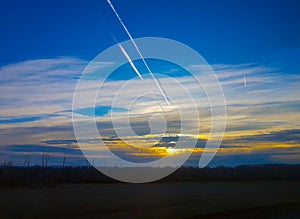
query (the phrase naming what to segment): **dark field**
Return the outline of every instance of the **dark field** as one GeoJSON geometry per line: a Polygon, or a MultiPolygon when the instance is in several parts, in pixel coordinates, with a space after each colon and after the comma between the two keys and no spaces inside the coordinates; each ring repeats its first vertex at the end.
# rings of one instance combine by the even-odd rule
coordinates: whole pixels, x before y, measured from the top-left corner
{"type": "Polygon", "coordinates": [[[300,218],[300,182],[292,181],[254,181],[252,182],[244,181],[242,182],[171,182],[143,184],[108,183],[72,184],[21,186],[14,187],[8,186],[0,186],[0,206],[1,218],[300,218]]]}
{"type": "MultiPolygon", "coordinates": [[[[179,168],[174,173],[158,182],[145,184],[133,184],[121,183],[111,179],[91,167],[67,167],[63,168],[53,167],[15,167],[9,166],[0,168],[0,218],[128,218],[242,218],[253,218],[296,219],[300,218],[300,165],[258,165],[256,166],[221,167],[203,169],[188,167],[179,168]]],[[[140,171],[144,169],[136,169],[140,171]]]]}

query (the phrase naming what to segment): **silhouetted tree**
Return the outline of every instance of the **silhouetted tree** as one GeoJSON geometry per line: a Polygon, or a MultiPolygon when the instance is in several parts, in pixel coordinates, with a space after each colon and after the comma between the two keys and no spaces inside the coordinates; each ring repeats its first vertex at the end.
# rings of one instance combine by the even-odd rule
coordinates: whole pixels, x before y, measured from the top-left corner
{"type": "Polygon", "coordinates": [[[29,167],[30,165],[30,156],[24,156],[24,167],[29,167]]]}
{"type": "Polygon", "coordinates": [[[66,157],[66,152],[63,157],[62,165],[63,169],[65,167],[66,157]]]}
{"type": "Polygon", "coordinates": [[[47,167],[48,165],[49,155],[47,153],[43,153],[42,160],[42,167],[47,167]]]}

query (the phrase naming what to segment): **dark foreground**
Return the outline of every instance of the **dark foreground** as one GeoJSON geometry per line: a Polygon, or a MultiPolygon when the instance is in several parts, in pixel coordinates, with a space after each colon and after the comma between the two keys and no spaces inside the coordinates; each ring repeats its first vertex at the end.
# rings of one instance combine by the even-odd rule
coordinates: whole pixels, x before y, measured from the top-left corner
{"type": "Polygon", "coordinates": [[[1,218],[277,218],[300,218],[300,182],[279,180],[281,181],[274,181],[204,182],[169,182],[145,184],[108,183],[70,184],[23,186],[0,186],[0,206],[1,218]]]}

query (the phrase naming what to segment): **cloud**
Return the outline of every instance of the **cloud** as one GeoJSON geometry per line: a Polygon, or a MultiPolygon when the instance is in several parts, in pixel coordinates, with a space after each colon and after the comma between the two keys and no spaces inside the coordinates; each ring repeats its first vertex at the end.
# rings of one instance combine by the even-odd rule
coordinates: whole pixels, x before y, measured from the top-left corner
{"type": "Polygon", "coordinates": [[[80,154],[80,150],[73,148],[69,148],[54,146],[36,145],[9,145],[11,146],[1,147],[1,152],[4,153],[21,153],[23,154],[32,152],[40,154],[45,153],[50,153],[48,154],[55,153],[61,153],[76,154],[80,154]]]}
{"type": "Polygon", "coordinates": [[[289,130],[273,131],[269,133],[261,134],[237,138],[236,140],[248,141],[257,142],[282,142],[291,143],[300,144],[300,130],[298,129],[291,129],[293,130],[289,130]]]}
{"type": "MultiPolygon", "coordinates": [[[[296,155],[299,142],[299,111],[300,107],[299,90],[300,76],[295,74],[286,74],[278,69],[254,64],[243,64],[241,65],[212,65],[224,91],[227,105],[227,129],[224,141],[219,152],[219,156],[232,156],[232,160],[239,159],[234,156],[245,155],[249,160],[253,154],[253,160],[269,161],[290,160],[298,156],[286,153],[292,150],[296,155]],[[247,87],[244,87],[244,74],[247,79],[247,87]]],[[[42,153],[41,148],[32,145],[43,146],[55,155],[60,156],[67,146],[78,150],[72,126],[71,109],[73,95],[77,81],[88,62],[79,58],[61,57],[60,58],[31,60],[0,67],[0,99],[1,103],[0,112],[0,147],[11,153],[21,153],[20,147],[32,152],[42,153]]],[[[131,85],[121,72],[128,67],[123,66],[114,73],[106,82],[96,99],[96,108],[86,107],[78,108],[76,112],[80,115],[80,122],[89,121],[91,116],[96,115],[98,129],[107,144],[127,158],[133,157],[140,153],[139,159],[165,153],[166,149],[174,146],[180,126],[180,118],[177,111],[172,108],[168,108],[161,97],[162,105],[169,115],[167,119],[168,131],[171,136],[159,136],[159,133],[150,133],[149,118],[154,114],[160,114],[161,110],[156,101],[150,94],[142,97],[132,107],[130,103],[137,93],[148,92],[155,86],[151,78],[145,75],[143,82],[133,78],[131,85]],[[120,123],[124,124],[129,112],[132,128],[137,134],[136,136],[126,135],[122,136],[135,147],[127,147],[118,139],[112,125],[109,112],[113,113],[120,123]],[[114,94],[120,91],[120,98],[112,105],[114,94]],[[148,146],[153,149],[146,150],[148,146]]],[[[200,125],[202,135],[209,137],[211,122],[211,114],[207,97],[203,89],[184,71],[169,63],[165,66],[161,66],[154,60],[153,62],[157,68],[158,76],[166,92],[183,106],[182,116],[189,118],[186,122],[191,132],[200,125]],[[193,116],[193,103],[184,92],[190,93],[197,104],[199,110],[200,124],[193,116]],[[187,89],[181,89],[179,85],[183,85],[187,89]]],[[[88,99],[99,86],[98,77],[94,72],[89,72],[87,77],[83,77],[87,85],[82,94],[88,99]]],[[[79,139],[92,148],[96,146],[98,139],[79,139]]],[[[199,153],[205,144],[206,138],[198,141],[197,147],[199,153]]],[[[97,63],[96,71],[113,63],[97,63]]],[[[215,84],[208,80],[205,85],[213,90],[215,84]]],[[[192,68],[201,70],[201,66],[189,66],[192,68]]],[[[223,103],[216,101],[215,108],[223,103]]],[[[211,92],[212,97],[218,93],[211,92]]]]}
{"type": "Polygon", "coordinates": [[[40,141],[43,143],[51,145],[69,145],[76,144],[77,142],[76,140],[70,139],[56,139],[52,140],[40,141]]]}
{"type": "Polygon", "coordinates": [[[28,117],[16,118],[4,119],[0,119],[0,124],[3,124],[18,123],[30,122],[34,121],[41,120],[42,117],[40,116],[35,116],[33,117],[28,117]]]}
{"type": "Polygon", "coordinates": [[[42,156],[48,156],[48,166],[61,166],[64,160],[65,165],[86,165],[86,161],[81,151],[77,148],[69,148],[56,146],[34,145],[20,145],[13,145],[2,147],[0,147],[0,160],[7,160],[11,161],[15,165],[21,166],[25,164],[24,163],[25,159],[30,160],[30,165],[42,165],[42,156]]]}
{"type": "Polygon", "coordinates": [[[26,61],[5,66],[0,67],[0,99],[5,99],[6,105],[1,105],[0,112],[1,116],[24,116],[35,114],[53,114],[64,109],[70,109],[73,94],[76,83],[76,77],[80,76],[83,69],[87,63],[86,61],[74,58],[62,57],[61,58],[51,59],[42,59],[26,61]]]}

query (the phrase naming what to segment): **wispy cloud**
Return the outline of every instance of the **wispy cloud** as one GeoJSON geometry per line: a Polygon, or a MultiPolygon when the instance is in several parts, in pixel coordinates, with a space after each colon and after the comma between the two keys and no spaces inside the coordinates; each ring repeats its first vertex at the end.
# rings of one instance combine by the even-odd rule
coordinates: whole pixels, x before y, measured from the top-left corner
{"type": "MultiPolygon", "coordinates": [[[[225,139],[219,153],[228,156],[255,154],[256,158],[267,155],[269,160],[288,161],[297,157],[299,142],[299,118],[300,101],[299,97],[300,89],[299,85],[300,77],[295,74],[286,74],[277,69],[255,64],[245,64],[241,65],[212,65],[224,91],[227,104],[228,118],[225,139]],[[244,86],[244,74],[247,78],[247,87],[244,86]],[[295,154],[286,154],[292,150],[295,154]]],[[[74,90],[78,79],[87,62],[78,58],[60,57],[62,58],[31,60],[0,67],[0,99],[1,103],[0,112],[0,143],[3,156],[17,154],[21,160],[23,155],[20,151],[9,149],[10,145],[18,149],[22,145],[39,145],[57,157],[61,152],[52,150],[61,147],[67,150],[71,147],[77,147],[73,131],[71,117],[71,107],[74,90]],[[47,146],[51,145],[51,151],[47,146]]],[[[139,159],[144,156],[149,157],[161,154],[168,153],[167,149],[173,147],[176,137],[170,137],[164,136],[162,140],[158,133],[149,136],[149,126],[147,118],[155,112],[162,112],[152,97],[146,97],[137,105],[132,108],[128,108],[128,103],[137,90],[147,89],[154,85],[150,77],[145,77],[142,83],[138,78],[134,81],[135,89],[122,90],[122,98],[111,108],[113,95],[127,81],[123,80],[108,80],[96,102],[96,114],[100,132],[110,141],[104,141],[116,151],[124,152],[122,156],[133,157],[140,153],[139,159]],[[115,138],[109,114],[115,109],[114,114],[121,121],[127,117],[129,109],[133,128],[140,136],[123,136],[128,142],[134,146],[129,148],[115,138]]],[[[199,109],[202,137],[209,138],[209,133],[211,122],[209,106],[205,93],[201,91],[199,96],[199,85],[186,75],[178,74],[176,70],[168,70],[167,74],[184,86],[200,105],[199,109]]],[[[188,116],[191,112],[192,104],[178,87],[171,83],[169,78],[157,74],[166,92],[184,105],[184,113],[188,116]]],[[[180,119],[174,109],[170,109],[168,121],[170,134],[177,133],[180,125],[180,119]]],[[[97,76],[88,78],[83,78],[89,85],[84,92],[87,97],[98,87],[97,76]]],[[[89,110],[82,108],[80,112],[82,121],[88,120],[91,115],[89,110]]],[[[189,128],[193,129],[200,125],[192,118],[188,122],[189,128]]],[[[96,147],[97,140],[86,142],[91,148],[96,147]]],[[[28,151],[42,153],[34,147],[27,147],[28,151]]],[[[104,67],[112,63],[98,63],[97,68],[104,67]]],[[[203,146],[203,141],[197,145],[199,154],[203,146]]],[[[190,68],[201,70],[201,66],[190,66],[190,68]]],[[[207,81],[206,86],[214,86],[213,82],[207,81]]]]}

